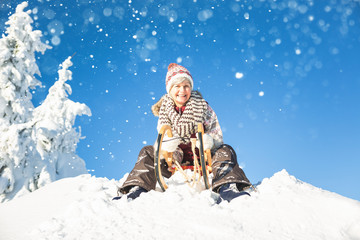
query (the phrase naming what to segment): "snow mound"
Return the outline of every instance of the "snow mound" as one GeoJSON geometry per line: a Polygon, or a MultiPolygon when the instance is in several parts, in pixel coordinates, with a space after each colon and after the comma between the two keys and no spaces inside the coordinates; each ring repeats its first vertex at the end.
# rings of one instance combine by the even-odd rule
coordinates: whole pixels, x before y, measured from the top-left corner
{"type": "Polygon", "coordinates": [[[170,188],[165,192],[151,191],[132,201],[123,198],[118,201],[110,201],[116,193],[117,185],[121,185],[126,176],[119,181],[111,180],[83,175],[77,177],[63,179],[50,184],[30,194],[0,205],[0,236],[5,239],[165,239],[171,238],[180,239],[318,239],[360,239],[360,202],[315,187],[299,180],[282,170],[270,178],[266,178],[257,187],[257,192],[251,191],[251,197],[246,196],[236,199],[229,203],[223,202],[219,205],[215,203],[217,195],[209,190],[200,191],[188,187],[177,174],[170,179],[170,188]]]}

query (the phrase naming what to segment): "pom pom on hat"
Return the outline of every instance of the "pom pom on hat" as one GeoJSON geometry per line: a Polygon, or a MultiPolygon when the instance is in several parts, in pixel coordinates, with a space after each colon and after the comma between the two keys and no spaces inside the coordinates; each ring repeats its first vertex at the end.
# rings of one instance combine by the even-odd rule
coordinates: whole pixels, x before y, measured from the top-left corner
{"type": "Polygon", "coordinates": [[[177,79],[181,78],[185,78],[190,82],[191,86],[192,89],[193,87],[193,80],[191,75],[189,71],[184,67],[175,63],[171,63],[168,67],[168,71],[166,77],[166,89],[168,93],[173,85],[177,79]]]}

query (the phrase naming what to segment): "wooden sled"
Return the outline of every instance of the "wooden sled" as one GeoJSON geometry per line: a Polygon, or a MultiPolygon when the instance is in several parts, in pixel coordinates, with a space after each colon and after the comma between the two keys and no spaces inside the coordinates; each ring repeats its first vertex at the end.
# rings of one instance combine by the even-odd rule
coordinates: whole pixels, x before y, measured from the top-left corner
{"type": "Polygon", "coordinates": [[[191,139],[194,158],[194,166],[181,166],[178,162],[173,160],[172,153],[167,152],[161,150],[162,140],[166,132],[168,137],[173,137],[170,125],[165,125],[161,128],[156,141],[155,148],[155,156],[154,163],[156,179],[160,186],[164,192],[168,187],[163,178],[161,171],[161,154],[164,158],[171,172],[180,171],[184,176],[189,185],[192,186],[196,183],[200,181],[200,177],[202,177],[206,189],[210,188],[209,178],[209,174],[211,171],[212,160],[211,159],[211,153],[210,149],[204,149],[203,137],[204,133],[203,125],[199,123],[198,127],[197,138],[191,139]],[[199,151],[200,165],[197,159],[195,152],[195,146],[198,139],[199,141],[199,151]],[[193,170],[193,175],[190,177],[185,173],[184,169],[189,169],[193,170]]]}

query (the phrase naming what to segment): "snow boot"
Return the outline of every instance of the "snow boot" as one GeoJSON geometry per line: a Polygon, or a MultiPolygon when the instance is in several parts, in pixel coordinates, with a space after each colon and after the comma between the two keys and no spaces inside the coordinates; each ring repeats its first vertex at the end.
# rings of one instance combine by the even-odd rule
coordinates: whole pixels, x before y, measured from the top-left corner
{"type": "MultiPolygon", "coordinates": [[[[141,193],[147,192],[147,190],[139,186],[136,186],[132,188],[131,189],[127,195],[127,199],[131,199],[133,200],[139,197],[141,193]]],[[[123,195],[121,196],[115,197],[111,200],[117,200],[121,199],[123,195]]]]}
{"type": "Polygon", "coordinates": [[[139,197],[141,193],[147,192],[147,190],[139,186],[134,187],[132,188],[127,196],[127,199],[131,199],[133,200],[139,197]]]}
{"type": "Polygon", "coordinates": [[[224,200],[229,202],[235,198],[242,196],[250,196],[250,194],[244,191],[242,191],[240,192],[237,188],[235,183],[229,183],[221,186],[219,190],[220,197],[217,202],[218,205],[223,200],[224,200]]]}

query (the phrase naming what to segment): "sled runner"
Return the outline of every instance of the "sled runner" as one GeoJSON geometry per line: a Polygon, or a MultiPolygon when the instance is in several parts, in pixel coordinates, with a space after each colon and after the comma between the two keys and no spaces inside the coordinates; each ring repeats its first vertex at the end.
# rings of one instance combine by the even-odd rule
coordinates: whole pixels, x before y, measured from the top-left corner
{"type": "Polygon", "coordinates": [[[161,171],[161,154],[165,159],[165,160],[168,165],[168,169],[174,174],[176,170],[181,172],[185,178],[187,183],[191,186],[200,181],[201,176],[202,178],[206,189],[210,188],[209,178],[209,174],[211,171],[211,153],[210,149],[204,149],[203,139],[204,131],[202,124],[198,124],[197,138],[192,138],[191,140],[192,150],[194,158],[194,166],[182,166],[176,161],[172,158],[172,153],[161,150],[162,140],[166,132],[168,137],[173,137],[170,125],[165,125],[161,128],[156,141],[154,165],[156,178],[162,190],[165,191],[168,187],[164,180],[161,171]],[[195,150],[196,143],[197,139],[199,142],[199,155],[200,165],[196,155],[195,150]],[[190,178],[184,170],[189,169],[193,170],[193,174],[190,178]]]}

